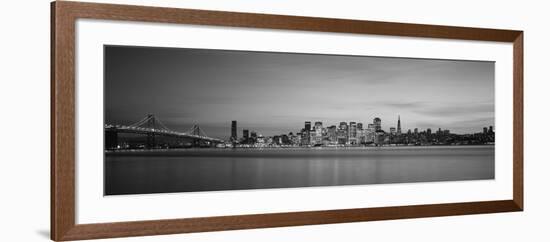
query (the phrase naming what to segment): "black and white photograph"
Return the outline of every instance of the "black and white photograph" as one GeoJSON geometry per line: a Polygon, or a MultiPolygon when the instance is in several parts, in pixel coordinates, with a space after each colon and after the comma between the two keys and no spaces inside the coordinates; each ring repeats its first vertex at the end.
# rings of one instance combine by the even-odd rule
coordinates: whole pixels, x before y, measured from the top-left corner
{"type": "Polygon", "coordinates": [[[303,53],[263,52],[253,51],[105,45],[104,54],[104,195],[112,195],[268,189],[454,181],[490,180],[495,178],[495,61],[405,58],[399,57],[342,55],[303,53]]]}

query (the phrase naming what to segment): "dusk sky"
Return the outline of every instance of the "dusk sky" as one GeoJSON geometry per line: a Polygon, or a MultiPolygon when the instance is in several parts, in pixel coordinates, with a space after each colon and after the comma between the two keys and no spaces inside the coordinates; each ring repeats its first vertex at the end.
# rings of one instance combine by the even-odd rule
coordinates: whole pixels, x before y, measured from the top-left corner
{"type": "Polygon", "coordinates": [[[390,127],[397,127],[397,116],[400,115],[403,132],[415,128],[448,129],[455,133],[474,133],[494,124],[494,62],[418,59],[260,52],[170,48],[154,48],[105,46],[105,123],[130,125],[152,113],[172,130],[185,132],[196,123],[211,137],[226,138],[230,136],[231,120],[238,120],[239,138],[243,129],[253,130],[266,136],[299,132],[305,121],[322,121],[324,126],[336,125],[340,122],[361,122],[365,126],[376,117],[382,118],[382,129],[388,131],[390,127]]]}

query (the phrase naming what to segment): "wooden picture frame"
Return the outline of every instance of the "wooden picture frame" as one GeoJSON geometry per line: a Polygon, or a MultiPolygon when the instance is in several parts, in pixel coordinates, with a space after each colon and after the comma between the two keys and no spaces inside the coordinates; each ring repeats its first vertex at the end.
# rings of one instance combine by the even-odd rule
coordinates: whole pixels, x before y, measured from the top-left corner
{"type": "Polygon", "coordinates": [[[168,234],[290,226],[428,217],[519,211],[523,210],[523,31],[474,28],[382,22],[306,17],[228,12],[153,7],[56,1],[51,4],[51,239],[57,241],[168,234]],[[509,200],[490,201],[367,208],[357,208],[334,210],[262,214],[192,218],[146,221],[135,221],[93,224],[76,224],[75,218],[75,22],[79,18],[94,19],[223,26],[344,33],[434,38],[504,42],[513,43],[513,99],[513,199],[509,200]]]}

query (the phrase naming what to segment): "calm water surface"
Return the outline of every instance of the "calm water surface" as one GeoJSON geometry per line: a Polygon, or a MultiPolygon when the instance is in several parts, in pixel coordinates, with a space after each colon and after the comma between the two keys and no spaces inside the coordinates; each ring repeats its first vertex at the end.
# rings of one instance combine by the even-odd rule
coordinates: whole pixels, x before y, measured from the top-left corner
{"type": "Polygon", "coordinates": [[[191,149],[160,151],[136,151],[110,152],[105,155],[105,195],[205,191],[300,187],[396,183],[490,179],[494,179],[495,158],[493,146],[431,146],[427,147],[341,148],[299,149],[191,149]]]}

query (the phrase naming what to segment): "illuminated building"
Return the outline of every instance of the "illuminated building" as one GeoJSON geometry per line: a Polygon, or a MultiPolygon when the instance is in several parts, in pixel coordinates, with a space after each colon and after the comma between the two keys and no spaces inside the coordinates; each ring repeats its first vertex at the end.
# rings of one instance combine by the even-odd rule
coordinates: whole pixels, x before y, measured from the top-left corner
{"type": "Polygon", "coordinates": [[[381,121],[381,119],[377,117],[375,118],[374,118],[373,122],[375,130],[375,131],[379,131],[382,130],[381,121]]]}
{"type": "Polygon", "coordinates": [[[357,126],[356,122],[350,122],[349,125],[349,138],[348,142],[351,144],[357,144],[357,126]]]}
{"type": "Polygon", "coordinates": [[[231,141],[236,141],[237,139],[237,121],[233,120],[235,121],[232,121],[231,126],[231,141]]]}

